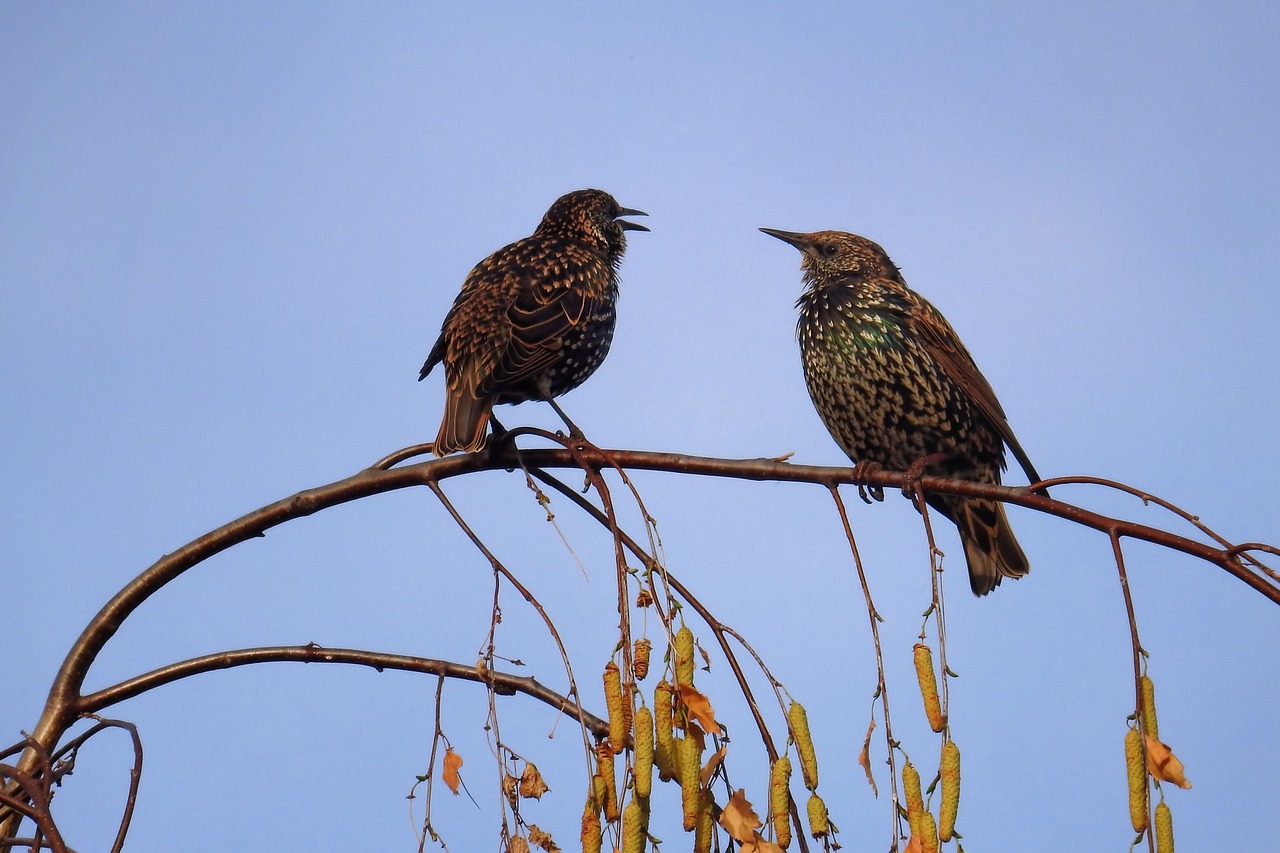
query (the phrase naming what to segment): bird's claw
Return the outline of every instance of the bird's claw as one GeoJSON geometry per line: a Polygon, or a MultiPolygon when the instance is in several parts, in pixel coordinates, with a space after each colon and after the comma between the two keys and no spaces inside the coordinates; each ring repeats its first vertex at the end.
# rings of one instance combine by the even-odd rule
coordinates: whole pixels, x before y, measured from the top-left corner
{"type": "Polygon", "coordinates": [[[919,482],[924,475],[927,467],[947,459],[951,455],[944,452],[937,452],[917,459],[909,466],[902,479],[902,493],[914,502],[919,482]]]}
{"type": "MultiPolygon", "coordinates": [[[[883,501],[884,496],[883,487],[876,485],[870,485],[859,483],[857,487],[859,497],[867,504],[883,501]]],[[[881,469],[880,464],[867,460],[863,460],[855,463],[853,471],[855,478],[860,478],[881,469]]]]}

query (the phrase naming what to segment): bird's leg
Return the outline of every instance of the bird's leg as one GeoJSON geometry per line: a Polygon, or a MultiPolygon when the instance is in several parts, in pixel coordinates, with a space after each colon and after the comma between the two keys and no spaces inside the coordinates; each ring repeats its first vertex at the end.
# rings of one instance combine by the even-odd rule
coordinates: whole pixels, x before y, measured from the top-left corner
{"type": "Polygon", "coordinates": [[[580,428],[572,421],[554,399],[547,395],[546,401],[565,423],[569,430],[569,437],[575,439],[582,440],[586,438],[580,428]]]}
{"type": "Polygon", "coordinates": [[[486,443],[486,449],[491,459],[496,460],[506,452],[509,448],[514,451],[514,440],[509,438],[510,432],[490,413],[489,422],[491,433],[486,443]]]}
{"type": "Polygon", "coordinates": [[[951,458],[953,454],[945,452],[936,452],[915,460],[908,468],[903,477],[902,490],[904,496],[911,500],[913,504],[916,504],[917,489],[920,479],[924,476],[926,468],[951,458]]]}
{"type": "MultiPolygon", "coordinates": [[[[858,495],[865,503],[870,504],[874,501],[883,501],[883,490],[882,486],[858,484],[858,495]]],[[[878,470],[882,467],[878,463],[868,460],[859,460],[853,467],[854,478],[862,477],[878,470]]]]}

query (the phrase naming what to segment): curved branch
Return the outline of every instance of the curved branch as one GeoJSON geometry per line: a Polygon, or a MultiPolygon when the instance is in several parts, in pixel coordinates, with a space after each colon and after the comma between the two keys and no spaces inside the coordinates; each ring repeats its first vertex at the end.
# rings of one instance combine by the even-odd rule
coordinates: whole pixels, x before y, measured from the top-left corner
{"type": "MultiPolygon", "coordinates": [[[[456,455],[400,467],[389,467],[422,451],[421,445],[388,455],[374,467],[328,485],[309,489],[263,507],[210,532],[157,561],[128,584],[99,611],[70,649],[55,679],[41,717],[32,734],[36,741],[51,749],[77,718],[81,704],[80,692],[92,662],[130,614],[158,589],[208,558],[291,520],[365,497],[481,471],[511,469],[524,465],[543,468],[579,468],[584,464],[750,480],[817,484],[829,488],[844,484],[886,487],[901,487],[904,475],[885,471],[856,472],[854,468],[795,465],[773,459],[728,459],[659,452],[597,449],[585,444],[572,448],[516,450],[511,443],[502,444],[499,451],[456,455]]],[[[1149,526],[1114,518],[1018,488],[926,476],[918,482],[927,491],[1000,500],[1061,517],[1115,536],[1142,539],[1215,564],[1280,605],[1280,586],[1248,568],[1240,558],[1240,549],[1210,545],[1149,526]]],[[[30,772],[39,760],[30,748],[18,763],[22,772],[30,772]]]]}
{"type": "Polygon", "coordinates": [[[575,702],[543,685],[534,678],[493,671],[482,673],[475,667],[442,660],[354,649],[324,647],[313,643],[302,646],[280,646],[249,648],[219,652],[167,665],[83,697],[78,703],[77,714],[90,714],[153,689],[194,675],[247,665],[279,662],[344,664],[370,667],[378,671],[393,670],[429,674],[493,685],[497,692],[504,695],[524,694],[541,701],[572,718],[577,719],[597,736],[608,735],[608,722],[582,708],[575,702]]]}

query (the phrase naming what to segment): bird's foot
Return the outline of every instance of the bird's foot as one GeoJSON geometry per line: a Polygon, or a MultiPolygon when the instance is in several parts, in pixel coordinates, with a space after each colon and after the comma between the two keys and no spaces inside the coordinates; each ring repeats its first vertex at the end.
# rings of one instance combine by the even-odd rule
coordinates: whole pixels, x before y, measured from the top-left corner
{"type": "MultiPolygon", "coordinates": [[[[865,503],[870,504],[874,501],[883,501],[884,496],[883,487],[875,485],[858,484],[858,495],[865,503]]],[[[863,477],[871,473],[881,470],[882,466],[875,462],[867,460],[855,462],[853,473],[855,478],[863,477]]]]}
{"type": "Polygon", "coordinates": [[[937,452],[920,458],[914,461],[903,475],[902,484],[902,491],[905,497],[915,501],[919,483],[928,467],[950,458],[951,454],[944,452],[937,452]]]}
{"type": "MultiPolygon", "coordinates": [[[[515,437],[501,423],[491,416],[489,421],[491,432],[486,442],[485,449],[492,461],[499,462],[516,457],[515,437]]],[[[509,466],[507,470],[513,470],[509,466]]]]}
{"type": "Polygon", "coordinates": [[[585,435],[579,427],[571,420],[560,406],[549,396],[546,400],[553,409],[565,423],[569,430],[567,438],[576,442],[587,442],[585,435]]]}

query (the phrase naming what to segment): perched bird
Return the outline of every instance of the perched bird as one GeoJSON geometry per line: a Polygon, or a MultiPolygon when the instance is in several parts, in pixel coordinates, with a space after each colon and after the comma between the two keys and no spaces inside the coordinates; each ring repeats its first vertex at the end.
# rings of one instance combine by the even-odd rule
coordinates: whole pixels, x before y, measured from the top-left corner
{"type": "MultiPolygon", "coordinates": [[[[764,232],[800,249],[805,290],[796,303],[799,310],[798,335],[807,387],[818,413],[842,450],[856,463],[1000,484],[1006,443],[1032,482],[1041,480],[1012,431],[996,395],[949,323],[927,300],[909,288],[899,270],[879,245],[858,235],[835,231],[799,233],[762,228],[764,232]]],[[[1030,565],[1012,532],[1002,502],[931,494],[927,503],[958,526],[974,594],[986,595],[1006,577],[1018,578],[1028,573],[1030,565]]]]}
{"type": "Polygon", "coordinates": [[[445,319],[440,334],[420,372],[419,381],[443,362],[447,392],[444,416],[433,450],[438,457],[457,450],[476,451],[483,447],[493,405],[545,399],[564,417],[553,399],[577,387],[597,369],[608,352],[615,329],[619,263],[626,248],[625,231],[649,229],[618,217],[647,214],[623,207],[608,193],[593,188],[568,193],[554,202],[532,235],[501,248],[472,268],[445,319]]]}

